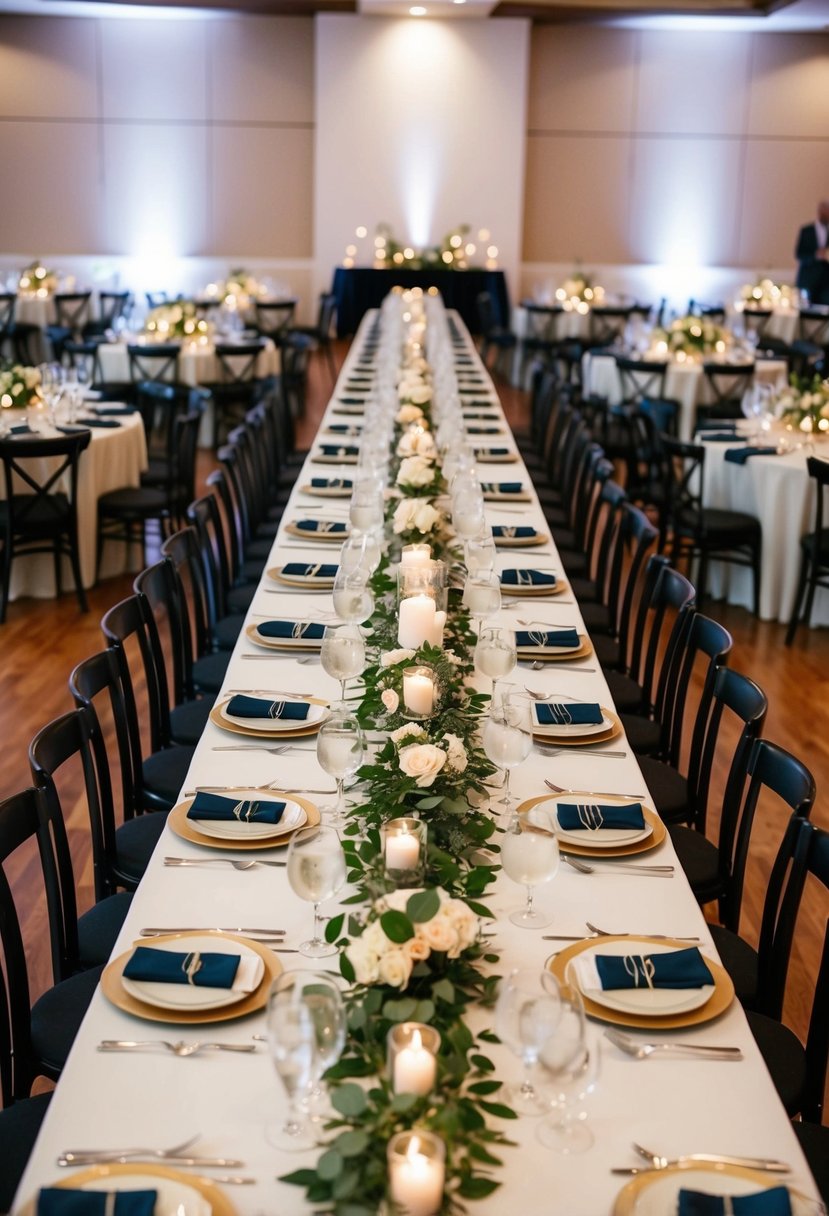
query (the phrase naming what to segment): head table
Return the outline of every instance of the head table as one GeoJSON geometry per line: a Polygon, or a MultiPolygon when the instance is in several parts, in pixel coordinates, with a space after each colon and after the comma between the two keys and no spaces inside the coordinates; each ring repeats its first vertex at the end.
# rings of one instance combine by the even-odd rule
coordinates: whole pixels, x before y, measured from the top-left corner
{"type": "MultiPolygon", "coordinates": [[[[288,1105],[263,1042],[252,1055],[210,1054],[182,1060],[162,1051],[102,1055],[95,1048],[102,1039],[213,1039],[248,1044],[266,1029],[263,1013],[209,1027],[167,1026],[137,1019],[115,1008],[99,990],[81,1028],[18,1194],[14,1212],[23,1214],[37,1189],[71,1173],[56,1166],[58,1154],[72,1146],[172,1145],[200,1132],[199,1153],[243,1159],[239,1172],[256,1184],[224,1188],[238,1216],[292,1216],[313,1211],[301,1188],[277,1182],[277,1176],[316,1162],[321,1152],[283,1154],[267,1144],[263,1127],[288,1105]]],[[[780,1158],[792,1164],[791,1185],[815,1196],[814,1185],[738,1003],[713,1021],[673,1033],[682,1042],[740,1046],[744,1059],[728,1063],[667,1058],[641,1062],[623,1055],[591,1025],[601,1056],[600,1086],[587,1105],[596,1143],[584,1155],[558,1156],[539,1145],[533,1117],[502,1124],[518,1147],[503,1149],[504,1168],[492,1171],[503,1187],[468,1209],[486,1216],[512,1211],[531,1216],[610,1216],[625,1179],[611,1174],[611,1167],[637,1164],[631,1141],[654,1147],[669,1157],[696,1151],[780,1158]]],[[[134,901],[116,951],[128,950],[143,926],[267,925],[284,927],[286,947],[296,947],[309,929],[311,909],[292,893],[284,869],[163,868],[164,854],[203,859],[209,852],[176,836],[168,825],[134,901]]],[[[563,865],[552,883],[538,889],[537,904],[554,915],[548,933],[584,935],[588,920],[610,931],[700,936],[703,951],[716,959],[704,919],[681,871],[658,879],[620,873],[585,876],[563,865]]],[[[219,745],[245,741],[209,723],[194,756],[186,787],[266,782],[313,791],[333,785],[316,761],[314,745],[276,757],[264,751],[215,751],[219,745]]],[[[625,791],[645,790],[635,756],[601,761],[574,748],[553,758],[534,753],[512,773],[513,791],[522,799],[545,793],[545,776],[564,786],[625,791]]],[[[227,670],[227,689],[290,689],[335,699],[337,683],[316,664],[244,658],[257,651],[242,633],[227,670]]],[[[501,874],[486,899],[496,918],[487,928],[501,953],[500,974],[518,966],[541,969],[557,945],[510,923],[506,913],[522,904],[523,889],[501,874]]],[[[575,670],[518,668],[511,679],[534,688],[612,704],[598,662],[588,659],[575,670]]],[[[319,546],[286,536],[285,523],[320,504],[300,489],[312,476],[336,471],[316,464],[300,473],[267,566],[287,561],[320,561],[319,546]]],[[[330,594],[278,593],[265,575],[250,606],[251,619],[263,615],[313,619],[332,611],[330,594]]],[[[495,622],[514,628],[519,617],[583,628],[578,606],[567,593],[555,599],[509,601],[495,622]]],[[[515,460],[481,465],[481,479],[521,480],[531,495],[520,521],[547,530],[525,467],[515,460]]],[[[527,551],[499,550],[498,569],[517,564],[557,566],[556,548],[551,542],[527,551]]],[[[500,1079],[517,1080],[522,1064],[503,1046],[490,1049],[500,1079]]],[[[342,387],[352,374],[368,327],[375,318],[369,314],[358,333],[338,383],[342,387]]],[[[516,523],[518,515],[492,502],[485,513],[491,523],[516,523]]],[[[493,1012],[478,1006],[469,1021],[475,1032],[493,1024],[493,1012]]],[[[669,838],[646,859],[677,865],[669,838]]],[[[285,968],[315,968],[314,960],[287,953],[279,956],[285,968]]],[[[497,395],[488,380],[481,394],[500,413],[497,395]]],[[[322,426],[336,423],[337,389],[322,426]]],[[[466,338],[468,356],[484,379],[472,342],[466,338]]],[[[509,432],[496,442],[513,447],[509,432]]],[[[322,912],[338,911],[333,899],[322,912]]]]}

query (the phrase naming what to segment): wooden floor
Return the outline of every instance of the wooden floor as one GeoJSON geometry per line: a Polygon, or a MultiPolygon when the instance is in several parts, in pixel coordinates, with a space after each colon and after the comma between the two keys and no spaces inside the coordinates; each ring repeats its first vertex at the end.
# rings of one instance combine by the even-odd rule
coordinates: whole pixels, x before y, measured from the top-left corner
{"type": "MultiPolygon", "coordinates": [[[[100,616],[114,603],[131,592],[131,576],[106,581],[90,593],[90,613],[81,615],[74,597],[64,596],[60,601],[23,599],[10,605],[6,624],[0,627],[0,735],[4,744],[0,769],[0,798],[29,784],[27,750],[31,738],[43,724],[73,707],[65,683],[75,663],[101,649],[100,616]]],[[[728,628],[735,639],[731,665],[755,679],[764,689],[771,703],[764,735],[797,755],[811,770],[818,785],[818,801],[812,820],[829,829],[829,629],[802,630],[793,648],[784,648],[784,626],[756,621],[747,611],[719,603],[705,609],[728,628]]],[[[802,1036],[808,1014],[808,998],[827,915],[827,903],[821,892],[809,891],[795,949],[785,1018],[802,1036]]],[[[25,938],[31,961],[32,996],[50,984],[48,940],[36,855],[20,858],[11,875],[17,900],[25,921],[25,938]]],[[[755,831],[744,903],[743,930],[748,937],[758,922],[764,894],[765,876],[786,819],[777,807],[769,807],[755,831]]],[[[78,783],[68,782],[64,799],[82,906],[91,900],[91,872],[84,807],[78,798],[78,783]]],[[[331,381],[322,358],[312,360],[307,412],[298,434],[299,447],[308,447],[330,395],[331,381]]],[[[503,403],[513,427],[526,427],[528,413],[526,394],[499,383],[503,403]]],[[[200,455],[199,475],[202,480],[211,467],[208,454],[200,455]]],[[[724,778],[722,770],[715,773],[713,805],[724,778]]]]}

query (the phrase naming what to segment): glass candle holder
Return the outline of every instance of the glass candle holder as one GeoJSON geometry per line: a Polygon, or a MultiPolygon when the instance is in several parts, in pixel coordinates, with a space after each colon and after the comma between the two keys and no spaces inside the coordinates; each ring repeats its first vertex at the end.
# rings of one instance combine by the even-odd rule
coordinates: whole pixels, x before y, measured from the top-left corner
{"type": "Polygon", "coordinates": [[[399,1132],[390,1139],[387,1149],[387,1157],[390,1197],[402,1210],[405,1216],[434,1216],[442,1207],[445,1176],[445,1145],[439,1137],[424,1129],[399,1132]]]}
{"type": "Polygon", "coordinates": [[[435,711],[438,698],[437,684],[434,669],[426,664],[404,668],[403,673],[403,715],[410,720],[427,720],[435,711]]]}
{"type": "Polygon", "coordinates": [[[395,1093],[408,1093],[425,1096],[433,1092],[437,1075],[437,1056],[441,1043],[440,1033],[430,1025],[414,1022],[403,1022],[395,1025],[390,1029],[387,1038],[387,1061],[388,1077],[395,1093]]]}
{"type": "Polygon", "coordinates": [[[386,822],[381,829],[383,846],[384,865],[387,876],[395,882],[398,887],[416,887],[422,884],[425,874],[427,839],[427,826],[424,821],[411,817],[400,817],[386,822]]]}
{"type": "Polygon", "coordinates": [[[398,642],[401,647],[416,649],[426,643],[441,647],[446,619],[448,598],[447,568],[444,562],[431,560],[429,562],[407,567],[402,565],[398,569],[398,642]]]}
{"type": "Polygon", "coordinates": [[[413,544],[402,547],[400,567],[407,569],[412,569],[425,566],[431,559],[431,547],[427,544],[413,544]]]}

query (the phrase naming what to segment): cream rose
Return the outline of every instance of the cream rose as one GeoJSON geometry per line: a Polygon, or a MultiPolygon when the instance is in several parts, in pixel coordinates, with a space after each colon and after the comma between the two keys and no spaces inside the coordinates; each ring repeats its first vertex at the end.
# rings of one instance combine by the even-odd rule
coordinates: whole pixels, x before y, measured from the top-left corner
{"type": "Polygon", "coordinates": [[[381,657],[381,666],[388,667],[406,661],[411,660],[415,654],[415,650],[407,648],[397,648],[384,653],[381,657]]]}
{"type": "Polygon", "coordinates": [[[423,405],[431,401],[433,395],[433,391],[430,385],[423,383],[404,383],[399,388],[398,392],[400,399],[415,405],[423,405]]]}
{"type": "Polygon", "coordinates": [[[396,422],[402,425],[407,425],[420,422],[424,417],[423,412],[418,406],[408,403],[401,406],[396,416],[396,422]]]}
{"type": "Polygon", "coordinates": [[[414,744],[404,747],[399,753],[399,759],[400,767],[404,774],[415,778],[417,786],[424,788],[431,786],[439,773],[446,763],[446,753],[440,748],[432,744],[414,744]]]}
{"type": "Polygon", "coordinates": [[[408,723],[400,727],[390,733],[389,737],[394,743],[398,744],[407,738],[412,737],[421,739],[425,739],[426,735],[423,729],[415,723],[408,723]]]}
{"type": "Polygon", "coordinates": [[[407,485],[417,488],[429,485],[434,480],[434,467],[431,460],[422,456],[412,456],[402,460],[395,483],[400,486],[407,485]]]}
{"type": "Polygon", "coordinates": [[[379,978],[379,962],[377,954],[364,942],[365,934],[361,937],[356,939],[348,946],[346,954],[354,970],[356,983],[367,985],[376,983],[379,978]]]}
{"type": "Polygon", "coordinates": [[[447,746],[447,758],[449,766],[455,771],[461,773],[467,768],[468,762],[466,750],[460,738],[453,734],[447,733],[442,737],[447,746]]]}
{"type": "Polygon", "coordinates": [[[399,694],[393,689],[385,689],[381,694],[381,700],[386,710],[390,713],[395,713],[399,706],[399,694]]]}
{"type": "Polygon", "coordinates": [[[379,976],[380,982],[401,989],[405,988],[411,975],[413,966],[412,959],[401,949],[392,949],[382,956],[379,961],[379,976]]]}
{"type": "Polygon", "coordinates": [[[433,507],[430,503],[419,500],[417,501],[414,517],[414,526],[422,533],[426,533],[432,530],[440,519],[440,512],[433,507]]]}
{"type": "Polygon", "coordinates": [[[420,926],[423,938],[432,950],[448,953],[457,949],[458,941],[458,935],[449,921],[441,916],[437,916],[430,921],[420,926]]]}
{"type": "Polygon", "coordinates": [[[398,456],[403,457],[417,455],[434,456],[436,449],[434,439],[431,432],[413,426],[401,436],[396,449],[398,456]]]}
{"type": "Polygon", "coordinates": [[[404,943],[402,947],[404,951],[413,962],[425,961],[430,956],[431,948],[418,931],[415,937],[404,943]]]}

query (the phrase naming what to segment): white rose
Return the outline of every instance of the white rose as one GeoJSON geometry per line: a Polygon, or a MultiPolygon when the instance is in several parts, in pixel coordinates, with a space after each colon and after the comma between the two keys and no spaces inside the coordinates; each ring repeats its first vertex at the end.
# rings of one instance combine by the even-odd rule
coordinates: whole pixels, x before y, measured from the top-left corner
{"type": "Polygon", "coordinates": [[[433,391],[430,385],[423,383],[417,383],[407,387],[405,393],[405,399],[416,405],[423,405],[431,401],[433,395],[433,391]]]}
{"type": "MultiPolygon", "coordinates": [[[[441,907],[440,915],[449,921],[458,937],[457,953],[458,953],[472,945],[478,936],[479,924],[478,918],[463,901],[451,899],[441,907]]],[[[456,957],[456,953],[451,956],[456,957]]]]}
{"type": "Polygon", "coordinates": [[[396,416],[396,421],[402,425],[407,425],[413,423],[417,423],[424,417],[423,412],[418,406],[408,403],[402,405],[396,416]]]}
{"type": "Polygon", "coordinates": [[[443,654],[445,659],[453,666],[458,667],[463,664],[463,661],[454,651],[450,650],[444,650],[443,654]]]}
{"type": "Polygon", "coordinates": [[[398,744],[408,737],[414,737],[422,739],[426,738],[425,731],[415,723],[408,723],[391,732],[389,737],[394,743],[398,744]]]}
{"type": "Polygon", "coordinates": [[[379,920],[373,920],[365,929],[363,933],[355,942],[359,942],[364,944],[366,949],[378,956],[386,952],[390,945],[389,940],[383,930],[379,920]]]}
{"type": "Polygon", "coordinates": [[[431,948],[418,931],[415,936],[403,944],[402,949],[413,962],[425,961],[430,956],[431,948]]]}
{"type": "Polygon", "coordinates": [[[21,394],[24,390],[24,386],[22,382],[18,381],[12,385],[11,392],[13,396],[17,396],[21,394]]]}
{"type": "Polygon", "coordinates": [[[397,455],[403,457],[415,455],[434,456],[436,448],[434,439],[431,432],[414,427],[403,434],[397,446],[397,455]]]}
{"type": "Polygon", "coordinates": [[[416,504],[412,499],[403,499],[398,505],[394,512],[393,521],[393,531],[397,534],[407,531],[413,526],[413,517],[416,504]]]}
{"type": "MultiPolygon", "coordinates": [[[[392,910],[405,913],[409,898],[414,892],[410,889],[401,888],[388,892],[374,903],[375,908],[379,913],[388,910],[392,910]]],[[[373,922],[378,924],[379,928],[379,922],[373,922]]],[[[388,938],[386,942],[388,945],[388,938]]]]}
{"type": "Polygon", "coordinates": [[[394,649],[384,653],[381,657],[381,666],[386,667],[397,664],[401,662],[411,660],[415,654],[415,650],[406,648],[394,649]]]}
{"type": "Polygon", "coordinates": [[[412,960],[407,953],[400,949],[389,950],[379,961],[379,978],[381,982],[400,989],[405,988],[411,975],[413,965],[412,960]]]}
{"type": "Polygon", "coordinates": [[[465,770],[468,764],[468,760],[466,750],[460,738],[454,734],[446,733],[443,738],[447,745],[447,758],[449,766],[455,771],[461,773],[465,770]]]}
{"type": "Polygon", "coordinates": [[[440,748],[432,744],[412,744],[402,749],[399,753],[399,759],[400,767],[404,774],[416,778],[417,787],[425,788],[432,785],[436,777],[446,763],[446,753],[440,748]]]}
{"type": "Polygon", "coordinates": [[[440,520],[440,512],[427,502],[417,500],[414,516],[414,526],[422,533],[426,533],[432,530],[437,522],[440,520]]]}
{"type": "Polygon", "coordinates": [[[360,984],[369,985],[377,982],[379,977],[379,961],[376,955],[365,942],[365,934],[351,942],[346,951],[346,955],[354,970],[356,982],[360,984]]]}
{"type": "Polygon", "coordinates": [[[457,948],[458,942],[458,936],[450,922],[441,916],[437,916],[430,921],[420,926],[423,938],[432,950],[449,953],[457,948]]]}
{"type": "Polygon", "coordinates": [[[397,485],[409,485],[415,487],[422,487],[430,484],[434,477],[434,469],[431,461],[422,456],[414,456],[403,459],[396,479],[397,485]]]}
{"type": "Polygon", "coordinates": [[[41,379],[40,371],[36,368],[26,368],[24,372],[24,377],[27,388],[32,389],[36,387],[40,383],[41,379]]]}
{"type": "Polygon", "coordinates": [[[399,696],[394,689],[385,689],[381,695],[381,700],[386,710],[390,713],[395,713],[399,706],[399,696]]]}

